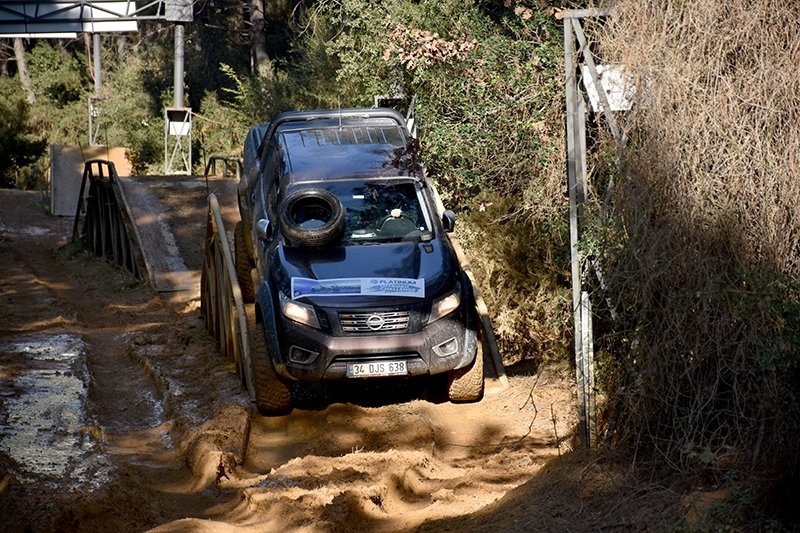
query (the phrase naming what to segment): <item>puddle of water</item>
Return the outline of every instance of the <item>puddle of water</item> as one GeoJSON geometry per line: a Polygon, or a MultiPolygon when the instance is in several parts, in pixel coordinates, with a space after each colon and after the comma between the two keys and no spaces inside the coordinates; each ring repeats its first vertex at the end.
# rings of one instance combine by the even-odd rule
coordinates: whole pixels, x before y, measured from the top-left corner
{"type": "Polygon", "coordinates": [[[30,334],[0,340],[0,368],[7,366],[14,369],[0,386],[0,451],[15,461],[19,469],[18,476],[21,481],[30,481],[41,477],[72,486],[91,484],[97,487],[104,482],[106,469],[103,458],[94,451],[95,444],[84,429],[87,425],[85,410],[88,388],[88,372],[85,365],[85,345],[80,337],[69,334],[30,334]]]}
{"type": "Polygon", "coordinates": [[[24,228],[12,227],[6,225],[0,222],[0,233],[4,233],[12,235],[40,236],[49,234],[52,232],[50,229],[36,226],[29,226],[24,228]]]}

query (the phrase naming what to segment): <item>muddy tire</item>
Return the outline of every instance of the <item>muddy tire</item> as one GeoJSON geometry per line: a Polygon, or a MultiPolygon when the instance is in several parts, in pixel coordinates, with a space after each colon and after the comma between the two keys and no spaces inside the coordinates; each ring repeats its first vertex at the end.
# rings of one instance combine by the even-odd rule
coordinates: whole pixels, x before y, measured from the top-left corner
{"type": "Polygon", "coordinates": [[[244,303],[253,303],[255,300],[255,291],[251,275],[253,267],[247,252],[243,223],[241,221],[236,224],[234,232],[235,264],[236,275],[240,288],[244,303]]]}
{"type": "Polygon", "coordinates": [[[255,403],[261,413],[265,415],[275,415],[284,414],[291,410],[292,402],[291,392],[288,386],[280,380],[274,368],[267,344],[263,325],[259,323],[252,323],[250,328],[252,372],[253,385],[255,394],[255,403]]]}
{"type": "Polygon", "coordinates": [[[483,356],[483,345],[482,336],[479,330],[477,341],[477,349],[474,361],[469,365],[463,368],[452,371],[448,373],[448,397],[451,402],[471,402],[480,400],[482,398],[484,389],[484,380],[483,369],[484,365],[483,356]]]}
{"type": "Polygon", "coordinates": [[[303,189],[292,194],[286,199],[279,214],[283,233],[286,238],[303,246],[319,246],[330,243],[341,235],[344,227],[344,209],[338,198],[328,191],[321,189],[303,189]]]}

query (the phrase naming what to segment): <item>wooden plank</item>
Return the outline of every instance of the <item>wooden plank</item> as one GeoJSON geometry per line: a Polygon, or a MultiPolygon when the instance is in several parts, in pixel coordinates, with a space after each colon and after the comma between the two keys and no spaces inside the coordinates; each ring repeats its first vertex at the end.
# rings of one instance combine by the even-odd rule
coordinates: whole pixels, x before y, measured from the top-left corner
{"type": "Polygon", "coordinates": [[[199,287],[199,272],[188,270],[181,257],[175,237],[169,225],[167,212],[148,183],[134,178],[120,178],[120,184],[124,192],[128,210],[137,229],[142,254],[151,284],[157,292],[189,291],[199,287]]]}
{"type": "MultiPolygon", "coordinates": [[[[230,292],[229,297],[224,299],[225,305],[231,306],[227,311],[233,322],[230,333],[234,339],[242,367],[242,372],[246,388],[251,401],[255,401],[255,391],[252,379],[251,368],[252,355],[250,349],[248,320],[255,321],[254,306],[250,303],[249,316],[245,307],[240,288],[235,272],[234,260],[228,240],[222,236],[227,234],[226,227],[229,226],[222,214],[223,209],[215,192],[208,195],[208,206],[207,239],[215,239],[220,245],[214,248],[215,253],[222,255],[214,262],[221,264],[224,272],[207,272],[207,275],[217,275],[217,282],[215,286],[219,291],[224,285],[230,292]]],[[[228,190],[227,199],[230,204],[230,190],[228,190]]],[[[207,245],[204,253],[211,253],[207,245]]],[[[230,324],[222,324],[221,327],[228,327],[230,324]]],[[[227,346],[222,349],[227,350],[227,346]]]]}
{"type": "MultiPolygon", "coordinates": [[[[186,267],[174,229],[182,222],[175,219],[175,215],[161,202],[159,188],[183,182],[192,193],[205,197],[207,192],[214,192],[220,200],[220,212],[226,228],[231,228],[227,235],[229,244],[233,242],[233,228],[239,219],[236,197],[236,181],[231,179],[211,178],[206,182],[201,178],[186,176],[165,176],[161,177],[120,177],[119,182],[124,195],[125,207],[134,223],[136,237],[141,246],[141,253],[151,286],[158,292],[184,292],[199,293],[200,270],[186,267]]],[[[201,249],[204,237],[198,233],[196,242],[180,243],[184,248],[194,247],[201,249]]],[[[191,218],[201,222],[207,217],[206,207],[197,210],[196,216],[190,212],[191,218]]]]}
{"type": "Polygon", "coordinates": [[[589,8],[585,9],[565,10],[561,12],[563,17],[565,20],[572,19],[578,19],[600,17],[607,17],[613,15],[614,11],[612,8],[589,8]]]}
{"type": "Polygon", "coordinates": [[[604,116],[605,116],[613,136],[619,146],[622,146],[622,138],[605,91],[590,49],[589,49],[587,40],[583,31],[579,20],[573,20],[572,23],[575,35],[583,52],[583,57],[594,81],[604,116]]]}
{"type": "Polygon", "coordinates": [[[494,370],[493,374],[489,379],[496,382],[494,389],[501,390],[507,388],[509,384],[499,351],[487,307],[478,287],[477,282],[473,274],[469,268],[469,261],[464,253],[459,241],[455,238],[451,238],[452,243],[460,264],[470,280],[473,288],[473,292],[476,302],[476,308],[483,327],[486,338],[484,340],[491,356],[491,360],[484,359],[484,363],[489,362],[494,370]]]}

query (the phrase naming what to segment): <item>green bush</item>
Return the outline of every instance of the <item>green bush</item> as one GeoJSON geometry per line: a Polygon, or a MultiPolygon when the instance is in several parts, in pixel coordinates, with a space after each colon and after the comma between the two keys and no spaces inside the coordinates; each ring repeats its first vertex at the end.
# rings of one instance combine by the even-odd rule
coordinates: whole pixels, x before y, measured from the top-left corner
{"type": "Polygon", "coordinates": [[[446,204],[462,213],[458,231],[489,306],[507,364],[525,360],[565,359],[568,351],[569,304],[565,294],[568,266],[566,210],[564,195],[563,79],[561,73],[562,37],[555,20],[542,10],[523,7],[499,9],[490,18],[480,5],[464,0],[406,2],[349,0],[330,4],[324,15],[328,21],[335,21],[339,30],[327,48],[339,61],[334,92],[341,100],[369,106],[374,95],[416,95],[416,111],[424,160],[446,204]]]}
{"type": "Polygon", "coordinates": [[[147,86],[152,67],[148,61],[133,54],[117,69],[108,74],[102,105],[105,137],[102,141],[112,146],[124,146],[134,174],[152,173],[158,175],[163,174],[164,150],[164,101],[168,98],[156,92],[155,97],[151,88],[147,86]]]}
{"type": "Polygon", "coordinates": [[[32,128],[42,133],[50,144],[88,144],[88,98],[91,93],[92,85],[86,74],[86,57],[80,52],[63,47],[59,41],[52,42],[40,39],[28,55],[28,64],[33,90],[37,98],[36,105],[32,106],[29,120],[32,128]]]}
{"type": "Polygon", "coordinates": [[[4,117],[0,123],[0,188],[35,188],[38,176],[34,170],[34,164],[44,153],[47,143],[42,139],[38,138],[31,130],[29,122],[30,109],[20,85],[17,79],[0,78],[0,116],[4,117]],[[33,180],[28,178],[33,175],[33,180]]]}

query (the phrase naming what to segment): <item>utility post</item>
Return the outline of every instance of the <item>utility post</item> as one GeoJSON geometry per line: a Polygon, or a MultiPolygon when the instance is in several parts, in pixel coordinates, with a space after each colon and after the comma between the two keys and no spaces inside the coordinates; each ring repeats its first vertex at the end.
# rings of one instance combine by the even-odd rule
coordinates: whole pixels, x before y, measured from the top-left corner
{"type": "Polygon", "coordinates": [[[569,206],[572,294],[574,345],[579,422],[579,435],[582,448],[585,450],[593,447],[594,434],[592,430],[593,422],[593,384],[590,379],[593,353],[588,339],[591,335],[591,305],[585,293],[583,282],[583,266],[580,255],[579,244],[579,226],[582,221],[582,205],[585,200],[585,148],[579,140],[580,133],[584,127],[583,106],[583,99],[579,92],[577,80],[575,37],[573,31],[573,12],[566,12],[564,18],[564,38],[566,97],[567,167],[569,206]]]}
{"type": "Polygon", "coordinates": [[[165,155],[165,164],[164,171],[166,175],[177,174],[184,174],[191,175],[192,169],[192,157],[191,148],[192,138],[191,109],[184,106],[184,91],[185,23],[193,22],[193,7],[192,0],[167,0],[165,6],[165,19],[169,22],[174,22],[174,89],[173,108],[165,108],[165,133],[164,137],[165,155]]]}
{"type": "Polygon", "coordinates": [[[173,106],[177,108],[184,108],[184,75],[185,69],[184,65],[185,35],[185,26],[179,22],[175,24],[174,33],[174,95],[173,106]]]}
{"type": "Polygon", "coordinates": [[[101,125],[100,117],[102,112],[101,105],[102,79],[101,58],[102,52],[101,39],[101,35],[96,32],[92,34],[92,53],[94,80],[94,91],[93,95],[89,97],[88,107],[89,115],[89,146],[96,146],[100,144],[99,140],[101,125]]]}

